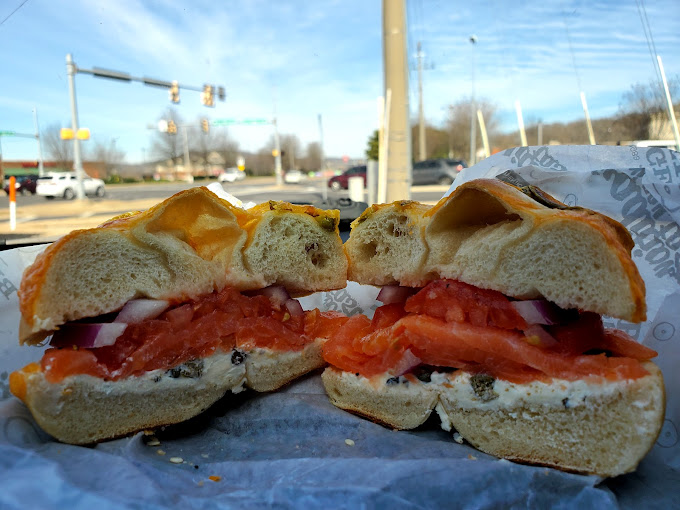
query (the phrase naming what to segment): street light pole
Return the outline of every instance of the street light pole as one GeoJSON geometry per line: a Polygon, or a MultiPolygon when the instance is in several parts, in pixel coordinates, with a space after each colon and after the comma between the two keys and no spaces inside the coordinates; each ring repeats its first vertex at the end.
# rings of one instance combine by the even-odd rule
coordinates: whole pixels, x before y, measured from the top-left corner
{"type": "Polygon", "coordinates": [[[74,169],[76,174],[77,184],[77,199],[82,201],[85,197],[83,185],[83,171],[80,141],[76,135],[79,129],[75,90],[75,75],[77,71],[76,65],[73,61],[71,53],[66,55],[66,65],[69,87],[72,122],[72,130],[74,134],[73,140],[74,146],[74,169]]]}
{"type": "Polygon", "coordinates": [[[476,116],[475,87],[475,46],[478,38],[475,35],[471,35],[469,40],[472,45],[471,70],[471,94],[470,117],[470,148],[469,165],[471,166],[476,163],[476,116]]]}

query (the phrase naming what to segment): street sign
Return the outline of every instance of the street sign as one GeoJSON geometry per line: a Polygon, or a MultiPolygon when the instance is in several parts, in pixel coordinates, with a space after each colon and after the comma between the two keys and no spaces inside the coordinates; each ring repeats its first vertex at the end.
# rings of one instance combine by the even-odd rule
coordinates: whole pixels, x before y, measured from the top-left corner
{"type": "Polygon", "coordinates": [[[240,119],[229,118],[225,119],[218,119],[212,120],[211,124],[214,126],[235,125],[264,125],[272,123],[268,120],[263,118],[256,118],[240,119]]]}
{"type": "Polygon", "coordinates": [[[14,131],[0,131],[0,136],[13,136],[17,133],[14,131]]]}

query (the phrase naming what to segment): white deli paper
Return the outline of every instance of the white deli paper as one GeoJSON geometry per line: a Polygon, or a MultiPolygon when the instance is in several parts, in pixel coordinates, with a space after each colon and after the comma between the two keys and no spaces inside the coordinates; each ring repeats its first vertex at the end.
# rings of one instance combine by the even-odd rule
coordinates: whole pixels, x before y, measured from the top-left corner
{"type": "MultiPolygon", "coordinates": [[[[41,349],[17,345],[19,313],[16,293],[23,270],[43,247],[24,248],[0,252],[0,508],[272,508],[346,508],[519,507],[637,508],[677,506],[677,489],[680,485],[680,405],[678,365],[680,350],[680,154],[665,149],[624,147],[554,147],[522,147],[499,153],[460,173],[451,189],[473,178],[493,177],[509,170],[564,202],[597,210],[617,219],[629,229],[636,243],[633,255],[647,286],[648,321],[641,326],[607,318],[607,325],[619,327],[660,353],[655,361],[664,373],[667,397],[666,419],[658,442],[635,473],[607,480],[499,460],[453,441],[449,434],[441,430],[435,417],[417,431],[395,432],[332,407],[315,373],[277,393],[229,395],[197,419],[156,433],[162,444],[150,446],[141,434],[87,448],[57,443],[37,426],[28,411],[8,390],[8,373],[40,358],[41,349]]],[[[374,312],[377,289],[350,283],[346,289],[304,297],[302,306],[339,310],[347,314],[374,312]]]]}

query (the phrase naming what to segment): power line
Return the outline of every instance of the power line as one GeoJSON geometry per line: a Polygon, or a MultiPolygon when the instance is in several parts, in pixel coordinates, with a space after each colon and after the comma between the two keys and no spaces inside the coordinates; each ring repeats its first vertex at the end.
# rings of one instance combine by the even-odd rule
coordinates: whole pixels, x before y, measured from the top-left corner
{"type": "Polygon", "coordinates": [[[652,61],[659,87],[663,90],[663,85],[656,57],[657,54],[653,37],[647,16],[646,9],[642,0],[636,0],[636,4],[646,40],[652,61]]]}
{"type": "Polygon", "coordinates": [[[0,26],[3,24],[29,1],[27,0],[25,0],[17,7],[7,16],[1,21],[0,22],[0,26]]]}
{"type": "Polygon", "coordinates": [[[580,77],[580,74],[579,74],[574,52],[568,24],[565,14],[564,9],[562,11],[563,22],[565,27],[566,36],[571,57],[578,88],[579,92],[583,90],[580,77]]]}

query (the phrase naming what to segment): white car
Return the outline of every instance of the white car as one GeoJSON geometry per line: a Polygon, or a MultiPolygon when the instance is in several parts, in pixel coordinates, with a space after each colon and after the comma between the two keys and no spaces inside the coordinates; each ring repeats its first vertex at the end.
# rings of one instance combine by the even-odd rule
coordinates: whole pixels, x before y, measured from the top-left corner
{"type": "Polygon", "coordinates": [[[304,178],[304,174],[299,170],[295,169],[291,169],[285,173],[284,178],[284,183],[294,184],[298,183],[304,178]]]}
{"type": "Polygon", "coordinates": [[[231,167],[222,172],[218,177],[218,181],[222,183],[227,182],[233,182],[245,179],[246,176],[244,171],[242,171],[235,167],[231,167]]]}
{"type": "MultiPolygon", "coordinates": [[[[38,178],[36,190],[37,194],[44,196],[48,199],[52,199],[56,197],[63,197],[64,199],[71,200],[77,196],[78,182],[75,173],[71,172],[65,172],[61,173],[54,173],[38,178]]],[[[105,194],[105,184],[103,180],[87,176],[83,176],[82,182],[85,194],[90,196],[103,197],[105,194]]]]}

